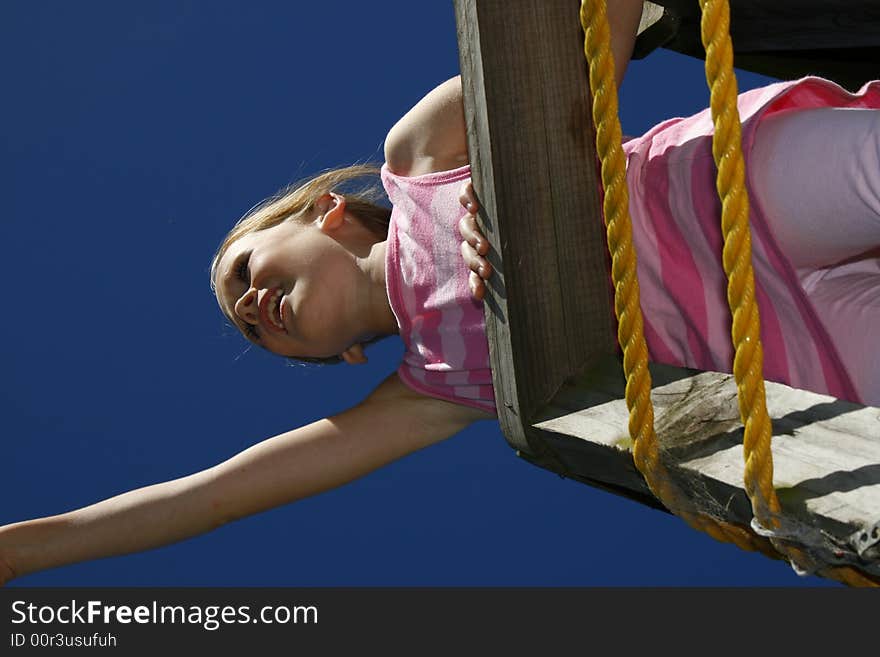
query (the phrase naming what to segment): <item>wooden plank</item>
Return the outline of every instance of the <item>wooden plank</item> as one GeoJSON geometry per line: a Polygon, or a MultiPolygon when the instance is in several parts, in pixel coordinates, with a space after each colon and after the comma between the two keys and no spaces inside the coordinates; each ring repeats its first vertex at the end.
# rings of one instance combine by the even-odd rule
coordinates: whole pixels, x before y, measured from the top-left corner
{"type": "Polygon", "coordinates": [[[679,20],[674,13],[655,3],[645,1],[643,7],[643,11],[638,30],[638,34],[631,57],[633,59],[641,59],[657,48],[664,46],[675,38],[679,29],[679,20]]]}
{"type": "MultiPolygon", "coordinates": [[[[737,52],[757,52],[867,47],[880,46],[880,4],[873,0],[730,0],[731,22],[731,36],[737,52]]],[[[681,47],[697,52],[702,50],[699,31],[700,9],[697,0],[652,0],[656,4],[669,8],[681,21],[681,47]]]]}
{"type": "MultiPolygon", "coordinates": [[[[880,410],[767,381],[766,385],[768,409],[773,419],[774,484],[786,517],[802,527],[817,552],[828,563],[849,563],[880,576],[880,540],[859,556],[855,536],[880,522],[880,410]]],[[[738,411],[735,383],[731,374],[695,371],[652,364],[655,424],[664,462],[680,485],[693,493],[692,500],[702,512],[746,526],[753,516],[743,485],[742,429],[738,411]]],[[[598,481],[614,491],[626,490],[639,496],[645,490],[639,474],[632,471],[631,442],[626,432],[628,413],[623,397],[625,383],[618,359],[610,359],[588,375],[568,382],[535,422],[535,427],[551,435],[580,439],[584,444],[575,449],[569,441],[554,447],[575,478],[598,481]]]]}
{"type": "Polygon", "coordinates": [[[481,206],[480,224],[492,246],[490,260],[495,268],[487,298],[487,324],[499,420],[508,440],[515,448],[537,455],[544,448],[528,436],[528,418],[552,397],[563,382],[615,348],[612,307],[589,101],[587,74],[582,53],[583,41],[576,6],[569,0],[552,0],[540,3],[510,3],[503,0],[456,0],[455,4],[472,175],[481,206]]]}
{"type": "MultiPolygon", "coordinates": [[[[874,0],[778,0],[774,2],[763,0],[730,0],[731,14],[731,34],[735,52],[734,62],[736,67],[782,79],[795,79],[808,75],[818,75],[833,80],[852,91],[880,75],[880,5],[874,0]]],[[[636,42],[634,58],[646,57],[653,48],[662,47],[701,59],[705,56],[700,35],[700,10],[696,0],[654,0],[667,11],[662,19],[654,18],[656,29],[649,28],[636,42]]]]}

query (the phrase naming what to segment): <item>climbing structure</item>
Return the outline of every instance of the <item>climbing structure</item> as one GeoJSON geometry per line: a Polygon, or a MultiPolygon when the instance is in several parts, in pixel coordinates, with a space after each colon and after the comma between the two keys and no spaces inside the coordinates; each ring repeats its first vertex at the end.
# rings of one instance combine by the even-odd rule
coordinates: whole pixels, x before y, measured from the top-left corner
{"type": "MultiPolygon", "coordinates": [[[[773,553],[768,542],[747,529],[754,518],[743,481],[756,483],[758,530],[773,537],[775,549],[799,567],[855,584],[867,584],[878,576],[880,493],[874,464],[880,463],[880,411],[769,383],[766,404],[772,413],[777,470],[744,476],[742,437],[735,376],[652,366],[650,378],[642,356],[625,356],[631,386],[627,405],[623,370],[615,355],[610,292],[607,277],[589,96],[581,53],[583,34],[574,28],[570,2],[548,2],[535,9],[492,0],[456,2],[474,184],[483,206],[482,225],[493,247],[497,274],[486,306],[498,410],[505,435],[521,456],[553,471],[657,505],[657,498],[697,527],[747,548],[773,553]],[[831,447],[838,458],[833,465],[817,454],[831,447]],[[650,486],[633,467],[631,449],[650,486]],[[655,415],[647,398],[652,378],[655,415]],[[843,472],[853,480],[835,487],[843,472]],[[782,504],[772,501],[783,488],[782,504]]],[[[599,144],[619,142],[619,129],[608,131],[601,122],[616,116],[616,92],[600,86],[593,112],[599,126],[599,144]]],[[[622,343],[638,339],[637,297],[624,292],[616,304],[622,343]]],[[[634,256],[615,254],[615,245],[626,241],[626,227],[611,237],[616,284],[634,276],[634,256]]],[[[597,64],[606,50],[600,21],[587,30],[587,51],[592,50],[591,73],[609,66],[597,64]]],[[[614,190],[621,177],[619,166],[605,174],[606,217],[625,204],[614,190]]],[[[755,421],[760,439],[747,440],[746,455],[769,447],[770,422],[755,421]]],[[[744,410],[763,407],[754,380],[746,389],[744,410]]],[[[604,3],[587,2],[583,20],[587,27],[604,3]]],[[[716,3],[710,2],[708,25],[718,24],[716,3]]],[[[713,92],[713,107],[723,108],[713,92]]],[[[708,40],[722,32],[707,31],[708,40]]]]}

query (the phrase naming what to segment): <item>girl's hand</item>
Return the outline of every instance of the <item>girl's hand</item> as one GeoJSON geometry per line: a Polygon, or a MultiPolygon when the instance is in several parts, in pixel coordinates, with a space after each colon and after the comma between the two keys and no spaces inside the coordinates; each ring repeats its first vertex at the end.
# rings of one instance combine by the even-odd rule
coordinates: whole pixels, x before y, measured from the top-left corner
{"type": "Polygon", "coordinates": [[[459,220],[459,232],[464,240],[461,245],[461,254],[465,263],[471,270],[469,277],[469,285],[471,292],[475,299],[482,300],[485,294],[485,282],[491,275],[493,270],[491,265],[485,257],[489,251],[489,244],[477,225],[476,216],[479,208],[472,184],[469,180],[461,189],[460,201],[468,213],[459,220]]]}

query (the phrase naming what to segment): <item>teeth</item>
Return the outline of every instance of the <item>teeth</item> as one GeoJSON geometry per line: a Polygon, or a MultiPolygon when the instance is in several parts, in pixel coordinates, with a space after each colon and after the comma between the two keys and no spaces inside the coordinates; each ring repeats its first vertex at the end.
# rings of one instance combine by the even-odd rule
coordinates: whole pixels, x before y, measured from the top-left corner
{"type": "Polygon", "coordinates": [[[280,329],[285,329],[280,318],[280,301],[283,291],[279,289],[273,295],[269,304],[269,319],[273,325],[280,329]]]}

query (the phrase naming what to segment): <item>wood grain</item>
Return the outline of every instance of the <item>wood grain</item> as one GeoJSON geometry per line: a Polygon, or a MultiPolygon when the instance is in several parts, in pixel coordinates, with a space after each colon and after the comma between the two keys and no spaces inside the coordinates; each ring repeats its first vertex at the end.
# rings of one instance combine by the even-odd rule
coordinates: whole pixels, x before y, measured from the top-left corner
{"type": "Polygon", "coordinates": [[[511,445],[531,453],[542,449],[528,438],[525,420],[554,395],[561,383],[615,348],[613,321],[588,92],[587,73],[582,53],[583,39],[576,8],[570,0],[554,0],[538,3],[511,3],[500,0],[460,0],[455,2],[472,175],[481,210],[479,221],[492,247],[491,261],[497,273],[490,280],[491,294],[487,302],[487,322],[499,419],[511,445]]]}

